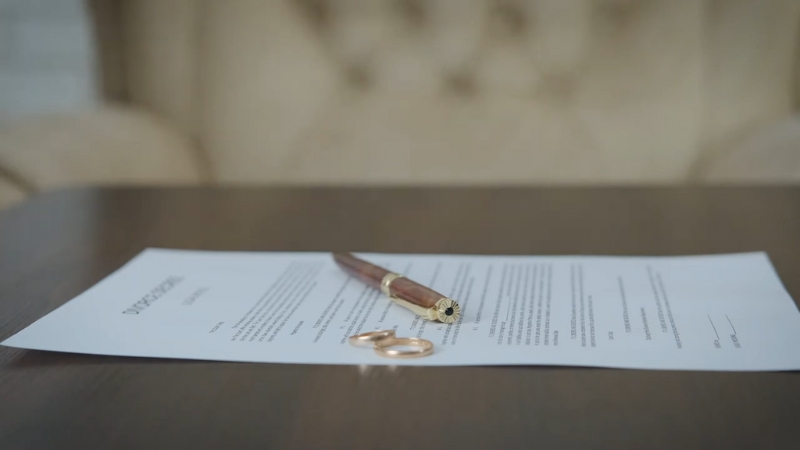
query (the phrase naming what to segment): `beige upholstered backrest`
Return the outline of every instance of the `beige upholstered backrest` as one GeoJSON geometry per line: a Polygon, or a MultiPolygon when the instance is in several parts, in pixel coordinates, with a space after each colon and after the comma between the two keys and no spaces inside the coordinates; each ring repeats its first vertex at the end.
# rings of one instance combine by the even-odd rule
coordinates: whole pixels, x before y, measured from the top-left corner
{"type": "Polygon", "coordinates": [[[792,112],[799,1],[787,0],[122,0],[114,6],[105,1],[98,17],[119,21],[121,34],[113,36],[113,27],[101,27],[108,44],[120,51],[105,54],[110,93],[153,110],[190,135],[200,147],[215,179],[225,182],[368,182],[413,183],[677,182],[689,180],[702,162],[764,124],[782,119],[792,112]]]}

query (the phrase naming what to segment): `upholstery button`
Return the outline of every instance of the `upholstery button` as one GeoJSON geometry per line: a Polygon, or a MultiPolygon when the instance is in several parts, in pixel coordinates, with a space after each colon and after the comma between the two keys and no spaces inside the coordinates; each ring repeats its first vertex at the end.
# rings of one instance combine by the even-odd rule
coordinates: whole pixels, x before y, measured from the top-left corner
{"type": "Polygon", "coordinates": [[[475,83],[472,77],[464,73],[454,74],[447,77],[445,85],[448,90],[457,94],[464,95],[471,95],[475,93],[476,88],[475,83]]]}

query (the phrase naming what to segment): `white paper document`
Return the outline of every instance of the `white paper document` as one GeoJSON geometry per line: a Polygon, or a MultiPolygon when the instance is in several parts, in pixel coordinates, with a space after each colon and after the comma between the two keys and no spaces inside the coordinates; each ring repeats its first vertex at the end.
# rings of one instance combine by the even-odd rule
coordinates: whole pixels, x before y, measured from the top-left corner
{"type": "Polygon", "coordinates": [[[328,253],[270,253],[212,252],[148,249],[106,279],[7,340],[2,345],[32,349],[110,355],[279,363],[425,365],[556,365],[654,369],[712,370],[800,370],[800,313],[780,281],[767,256],[761,253],[686,257],[568,257],[358,254],[364,259],[404,275],[460,302],[463,315],[451,325],[423,320],[341,270],[328,253]],[[346,339],[353,334],[393,328],[399,337],[420,337],[434,342],[434,355],[417,359],[386,359],[368,349],[351,347],[346,339]]]}

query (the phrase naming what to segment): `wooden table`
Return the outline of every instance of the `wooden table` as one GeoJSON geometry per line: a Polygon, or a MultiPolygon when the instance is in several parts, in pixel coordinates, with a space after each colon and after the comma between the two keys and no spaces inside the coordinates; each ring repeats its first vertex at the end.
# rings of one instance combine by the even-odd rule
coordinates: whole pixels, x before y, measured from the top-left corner
{"type": "MultiPolygon", "coordinates": [[[[16,350],[0,349],[0,448],[334,448],[666,448],[800,448],[800,376],[796,373],[732,373],[645,371],[546,367],[404,368],[217,363],[93,356],[16,350]],[[450,392],[451,401],[435,401],[429,392],[450,392]]],[[[75,190],[46,194],[0,215],[0,339],[6,338],[100,280],[147,246],[197,249],[485,253],[508,254],[570,254],[667,255],[767,250],[789,291],[800,299],[800,188],[641,189],[272,189],[157,189],[75,190]]]]}

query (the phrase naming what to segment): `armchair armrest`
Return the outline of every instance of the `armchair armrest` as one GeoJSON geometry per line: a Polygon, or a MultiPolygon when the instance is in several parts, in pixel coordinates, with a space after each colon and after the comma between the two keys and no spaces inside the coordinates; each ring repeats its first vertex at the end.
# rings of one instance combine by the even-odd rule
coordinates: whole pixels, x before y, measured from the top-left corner
{"type": "Polygon", "coordinates": [[[0,125],[0,167],[13,174],[34,190],[73,185],[92,184],[167,184],[200,182],[202,178],[197,150],[186,138],[150,114],[132,109],[116,107],[103,107],[89,112],[50,115],[9,121],[0,125]]]}
{"type": "Polygon", "coordinates": [[[727,151],[716,156],[705,168],[700,175],[700,181],[711,183],[762,183],[766,184],[787,183],[800,183],[800,115],[795,115],[785,120],[763,128],[727,151]]]}
{"type": "Polygon", "coordinates": [[[0,210],[10,206],[21,201],[25,198],[26,194],[22,189],[22,188],[16,185],[11,182],[0,177],[0,210]]]}

